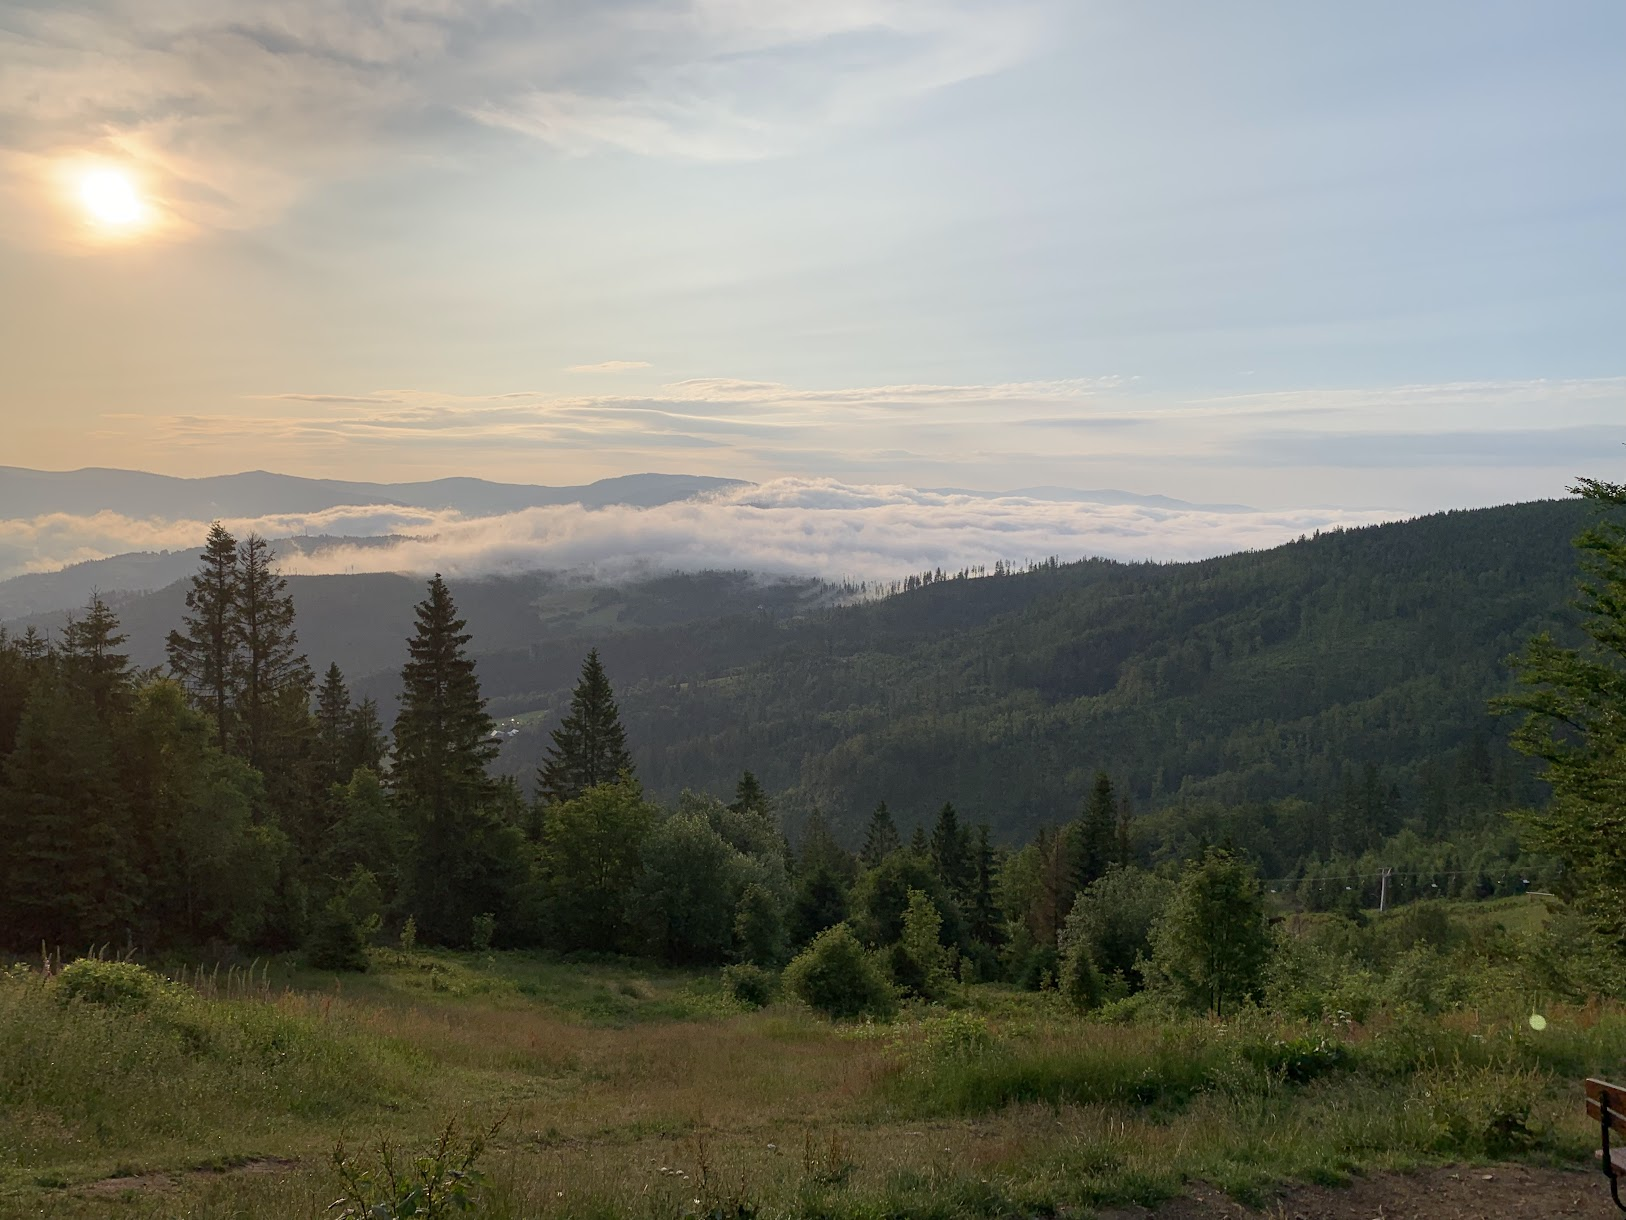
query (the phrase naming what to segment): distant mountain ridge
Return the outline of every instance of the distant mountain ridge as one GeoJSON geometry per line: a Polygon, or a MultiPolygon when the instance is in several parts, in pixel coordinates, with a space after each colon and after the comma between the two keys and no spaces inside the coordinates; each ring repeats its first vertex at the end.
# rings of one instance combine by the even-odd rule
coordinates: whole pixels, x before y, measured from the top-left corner
{"type": "Polygon", "coordinates": [[[618,505],[652,507],[744,484],[742,480],[681,474],[647,473],[613,477],[581,485],[557,487],[493,482],[477,478],[459,477],[418,482],[382,483],[308,478],[256,470],[229,475],[187,478],[108,468],[52,471],[0,466],[0,518],[28,518],[50,513],[86,514],[107,511],[131,516],[177,520],[319,512],[339,507],[373,505],[456,511],[469,515],[489,515],[551,505],[578,504],[591,508],[618,505]]]}
{"type": "Polygon", "coordinates": [[[1005,498],[1021,498],[1054,502],[1141,506],[1175,510],[1191,510],[1244,513],[1258,511],[1250,506],[1234,504],[1211,504],[1190,502],[1162,495],[1133,493],[1115,489],[1076,489],[1049,485],[1019,488],[996,492],[959,488],[937,488],[923,489],[935,494],[965,496],[984,499],[1005,498]]]}

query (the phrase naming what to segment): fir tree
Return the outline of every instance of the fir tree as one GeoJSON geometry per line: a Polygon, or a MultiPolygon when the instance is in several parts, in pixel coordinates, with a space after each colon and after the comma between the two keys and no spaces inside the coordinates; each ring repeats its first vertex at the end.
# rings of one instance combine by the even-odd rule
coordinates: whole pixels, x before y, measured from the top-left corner
{"type": "Polygon", "coordinates": [[[243,756],[269,778],[274,768],[288,765],[288,738],[304,727],[311,676],[306,658],[298,652],[294,605],[286,590],[286,580],[274,568],[275,553],[264,539],[250,533],[238,548],[238,575],[234,622],[239,648],[238,719],[243,737],[243,756]]]}
{"type": "Polygon", "coordinates": [[[482,804],[494,790],[485,768],[497,752],[490,736],[493,726],[482,698],[473,660],[465,652],[470,638],[443,579],[437,574],[429,584],[427,598],[416,606],[416,633],[408,642],[409,659],[402,671],[403,693],[394,733],[395,766],[391,777],[395,795],[418,829],[411,899],[419,927],[429,939],[455,943],[469,937],[461,896],[453,892],[458,874],[464,871],[460,855],[482,804]]]}
{"type": "Polygon", "coordinates": [[[902,840],[886,804],[883,800],[872,813],[860,859],[866,867],[875,868],[888,854],[901,848],[902,840]]]}
{"type": "Polygon", "coordinates": [[[857,869],[851,854],[836,840],[822,811],[816,805],[809,814],[804,827],[798,858],[801,873],[810,873],[824,868],[849,883],[857,869]]]}
{"type": "Polygon", "coordinates": [[[132,846],[128,810],[114,763],[115,753],[105,721],[97,714],[89,695],[59,678],[41,683],[29,698],[0,789],[0,916],[5,940],[15,946],[44,943],[77,948],[126,936],[138,896],[138,880],[130,856],[132,846]]]}
{"type": "Polygon", "coordinates": [[[574,799],[592,786],[615,782],[624,774],[633,776],[633,766],[613,692],[595,648],[584,661],[581,676],[573,692],[570,711],[552,735],[552,745],[537,778],[541,797],[545,802],[560,803],[574,799]]]}
{"type": "Polygon", "coordinates": [[[1118,805],[1111,781],[1105,771],[1097,771],[1090,795],[1082,810],[1072,838],[1075,864],[1074,887],[1080,891],[1104,874],[1114,858],[1118,805]]]}
{"type": "Polygon", "coordinates": [[[99,715],[106,719],[127,704],[132,688],[132,679],[128,655],[119,651],[126,640],[117,618],[98,595],[93,595],[83,619],[70,619],[64,630],[61,657],[70,680],[87,694],[99,715]]]}
{"type": "Polygon", "coordinates": [[[1601,516],[1575,540],[1582,573],[1577,604],[1586,640],[1581,648],[1564,647],[1546,632],[1532,639],[1515,661],[1522,690],[1495,703],[1502,711],[1524,711],[1526,717],[1511,739],[1516,749],[1545,763],[1544,776],[1554,795],[1547,809],[1520,817],[1530,847],[1559,856],[1570,868],[1569,884],[1586,903],[1591,918],[1621,942],[1626,944],[1626,485],[1583,479],[1571,490],[1591,501],[1601,516]]]}
{"type": "Polygon", "coordinates": [[[986,823],[977,827],[975,845],[972,852],[972,886],[967,906],[968,930],[973,939],[990,947],[997,947],[1004,938],[1002,930],[1003,917],[995,890],[999,867],[999,860],[992,845],[990,828],[986,823]]]}
{"type": "Polygon", "coordinates": [[[239,640],[236,628],[236,605],[239,587],[238,548],[235,538],[217,521],[212,525],[206,541],[200,570],[192,577],[185,598],[186,612],[181,630],[171,631],[166,644],[170,668],[194,701],[212,720],[217,747],[225,752],[231,749],[233,705],[238,672],[239,640]]]}
{"type": "Polygon", "coordinates": [[[348,750],[344,763],[344,770],[352,772],[358,767],[365,767],[377,773],[383,773],[385,758],[389,751],[389,741],[380,717],[376,700],[366,696],[353,708],[348,725],[348,750]]]}
{"type": "Polygon", "coordinates": [[[960,825],[956,811],[951,803],[945,803],[938,815],[930,840],[930,854],[933,866],[940,880],[957,899],[964,897],[969,891],[972,879],[972,867],[967,833],[960,825]]]}
{"type": "Polygon", "coordinates": [[[930,859],[930,844],[927,833],[922,825],[917,825],[914,830],[910,842],[909,849],[911,853],[924,859],[930,859]]]}
{"type": "Polygon", "coordinates": [[[349,776],[344,767],[351,754],[353,713],[349,691],[337,662],[330,665],[317,692],[315,723],[316,763],[318,782],[323,789],[348,780],[349,776]]]}
{"type": "Polygon", "coordinates": [[[742,774],[737,784],[735,798],[729,807],[736,812],[752,813],[766,821],[772,821],[772,802],[766,791],[752,772],[746,769],[742,774]]]}

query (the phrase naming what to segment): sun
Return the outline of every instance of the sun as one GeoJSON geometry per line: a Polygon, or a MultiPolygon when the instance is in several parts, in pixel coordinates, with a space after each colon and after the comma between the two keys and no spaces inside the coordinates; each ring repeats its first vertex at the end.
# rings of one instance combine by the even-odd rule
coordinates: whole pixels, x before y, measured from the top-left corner
{"type": "Polygon", "coordinates": [[[148,217],[148,209],[130,175],[116,169],[103,167],[87,171],[80,179],[78,185],[78,199],[88,218],[98,226],[111,230],[131,230],[143,224],[148,217]]]}

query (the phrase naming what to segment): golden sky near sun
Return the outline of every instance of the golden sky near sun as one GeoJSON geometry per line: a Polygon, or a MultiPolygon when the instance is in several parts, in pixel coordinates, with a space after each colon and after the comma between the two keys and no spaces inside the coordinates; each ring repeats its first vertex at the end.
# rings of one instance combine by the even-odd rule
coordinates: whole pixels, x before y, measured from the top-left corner
{"type": "Polygon", "coordinates": [[[133,240],[153,233],[161,218],[141,173],[129,164],[85,158],[69,158],[55,167],[57,194],[67,220],[78,237],[100,242],[133,240]]]}

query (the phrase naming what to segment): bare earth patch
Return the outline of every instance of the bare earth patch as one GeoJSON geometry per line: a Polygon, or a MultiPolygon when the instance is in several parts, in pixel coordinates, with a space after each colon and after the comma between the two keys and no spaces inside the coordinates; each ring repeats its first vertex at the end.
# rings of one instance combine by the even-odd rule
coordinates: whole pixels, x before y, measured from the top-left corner
{"type": "Polygon", "coordinates": [[[298,1162],[292,1159],[267,1156],[250,1158],[237,1163],[220,1166],[209,1166],[175,1172],[161,1172],[105,1178],[76,1187],[74,1192],[89,1197],[119,1197],[127,1192],[142,1193],[167,1191],[178,1186],[186,1179],[208,1175],[231,1174],[253,1175],[281,1173],[293,1168],[298,1162]]]}
{"type": "Polygon", "coordinates": [[[1196,1186],[1185,1196],[1150,1211],[1142,1208],[1116,1209],[1101,1213],[1102,1220],[1553,1220],[1560,1217],[1603,1218],[1617,1214],[1608,1194],[1607,1180],[1601,1173],[1513,1166],[1467,1167],[1456,1166],[1410,1173],[1386,1173],[1357,1178],[1347,1187],[1299,1186],[1258,1210],[1239,1205],[1214,1187],[1196,1186]]]}

